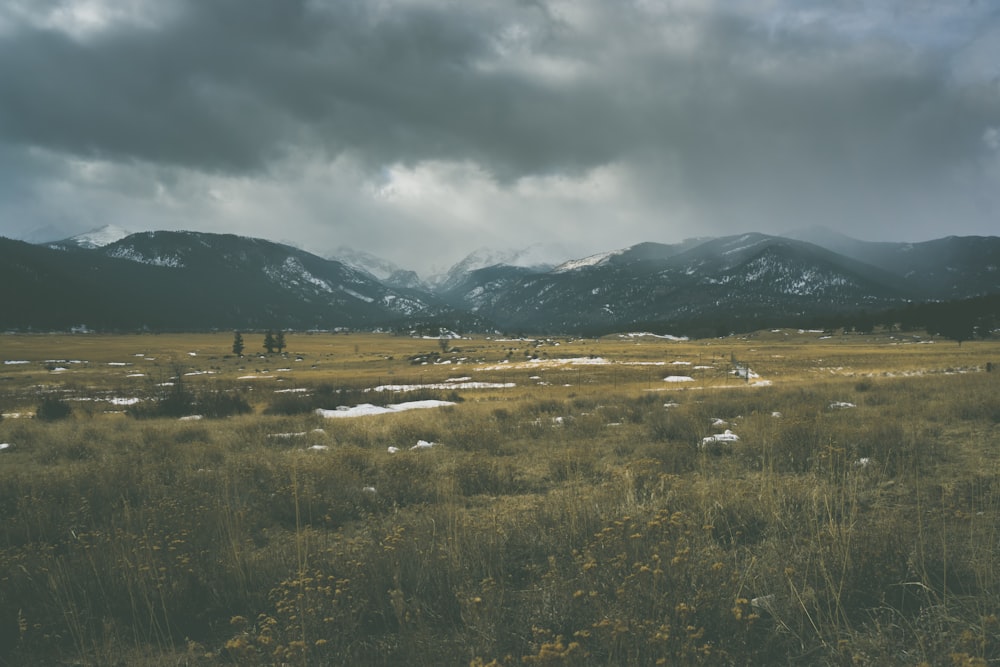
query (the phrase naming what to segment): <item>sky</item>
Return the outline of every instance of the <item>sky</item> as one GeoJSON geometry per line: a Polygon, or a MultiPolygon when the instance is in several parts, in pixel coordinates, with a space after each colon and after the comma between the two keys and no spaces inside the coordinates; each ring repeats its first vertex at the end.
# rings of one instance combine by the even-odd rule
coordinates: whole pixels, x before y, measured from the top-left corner
{"type": "Polygon", "coordinates": [[[265,237],[324,255],[345,244],[423,273],[444,269],[477,248],[520,248],[536,244],[568,259],[648,241],[665,242],[754,231],[776,234],[821,225],[864,240],[920,241],[949,235],[1000,234],[1000,3],[995,0],[80,0],[0,0],[0,235],[34,241],[55,240],[110,223],[132,231],[181,229],[265,237]]]}

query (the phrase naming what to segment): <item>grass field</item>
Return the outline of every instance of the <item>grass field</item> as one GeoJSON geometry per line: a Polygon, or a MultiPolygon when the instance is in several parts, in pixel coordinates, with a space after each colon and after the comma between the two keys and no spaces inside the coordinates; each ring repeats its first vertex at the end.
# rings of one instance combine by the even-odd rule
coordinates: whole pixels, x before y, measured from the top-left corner
{"type": "Polygon", "coordinates": [[[1000,663],[1000,371],[985,371],[1000,360],[998,341],[951,342],[895,332],[863,336],[781,330],[725,339],[678,341],[646,336],[533,339],[474,338],[444,341],[385,335],[288,334],[285,353],[261,356],[263,335],[245,334],[246,357],[231,354],[232,335],[0,335],[0,553],[0,665],[639,665],[672,664],[982,665],[1000,663]],[[366,416],[326,419],[315,410],[431,401],[449,405],[366,416]]]}

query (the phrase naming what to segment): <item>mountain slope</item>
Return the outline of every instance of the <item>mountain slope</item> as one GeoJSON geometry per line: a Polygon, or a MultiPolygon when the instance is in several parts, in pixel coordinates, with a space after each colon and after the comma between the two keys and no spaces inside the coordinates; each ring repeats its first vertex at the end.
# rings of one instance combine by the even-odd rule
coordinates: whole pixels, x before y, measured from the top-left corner
{"type": "Polygon", "coordinates": [[[605,256],[596,261],[567,265],[546,274],[525,278],[485,304],[478,312],[506,328],[553,330],[624,330],[645,322],[680,323],[710,318],[766,321],[898,304],[906,297],[895,277],[810,244],[759,234],[749,234],[708,241],[687,249],[645,243],[605,256]]]}
{"type": "Polygon", "coordinates": [[[951,236],[918,243],[884,242],[868,242],[852,238],[822,227],[794,232],[795,237],[810,241],[829,250],[882,269],[906,280],[907,284],[925,298],[942,299],[966,298],[1000,291],[1000,237],[967,236],[963,237],[951,236]]]}
{"type": "Polygon", "coordinates": [[[11,306],[0,313],[0,327],[63,327],[84,323],[94,328],[148,328],[158,330],[183,329],[288,327],[292,328],[373,327],[395,323],[413,316],[445,313],[448,309],[417,294],[385,286],[364,273],[289,246],[245,237],[184,232],[150,232],[135,234],[100,248],[69,252],[5,240],[0,246],[0,264],[5,285],[21,288],[4,295],[11,306]]]}
{"type": "Polygon", "coordinates": [[[60,249],[69,249],[74,248],[89,249],[100,248],[129,236],[131,232],[113,224],[109,224],[75,236],[48,244],[52,247],[60,249]]]}
{"type": "Polygon", "coordinates": [[[65,329],[82,323],[94,329],[202,330],[216,328],[388,328],[426,332],[456,330],[600,333],[652,328],[680,333],[730,330],[814,322],[861,310],[878,311],[936,299],[953,300],[1000,293],[1000,237],[951,237],[918,244],[868,243],[828,234],[823,242],[843,248],[843,253],[801,240],[755,233],[712,239],[694,239],[672,245],[645,243],[552,266],[531,265],[524,254],[475,253],[456,265],[434,293],[399,277],[406,271],[386,264],[381,282],[371,271],[328,260],[287,245],[242,236],[183,232],[145,232],[90,247],[74,244],[41,246],[0,238],[0,328],[65,329]]]}

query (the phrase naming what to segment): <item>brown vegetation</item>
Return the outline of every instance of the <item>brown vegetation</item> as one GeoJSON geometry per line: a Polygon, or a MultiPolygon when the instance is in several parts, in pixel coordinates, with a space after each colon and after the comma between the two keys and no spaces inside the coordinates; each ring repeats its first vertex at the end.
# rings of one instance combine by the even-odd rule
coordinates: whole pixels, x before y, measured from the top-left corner
{"type": "MultiPolygon", "coordinates": [[[[996,342],[917,344],[915,339],[786,331],[700,342],[671,342],[653,338],[543,341],[455,340],[442,355],[436,341],[387,336],[289,335],[287,354],[241,358],[226,354],[233,336],[5,336],[3,358],[30,362],[0,367],[0,442],[11,445],[0,452],[0,665],[105,664],[188,665],[343,665],[982,664],[1000,662],[1000,465],[1000,374],[983,370],[1000,356],[996,342]],[[516,387],[456,390],[464,402],[450,407],[348,419],[321,419],[288,397],[398,404],[415,396],[406,390],[383,396],[362,390],[373,386],[443,383],[462,377],[516,387]],[[234,396],[253,413],[186,421],[148,411],[135,420],[114,399],[163,400],[162,384],[180,377],[190,398],[234,396]],[[69,417],[47,421],[26,417],[47,400],[70,406],[69,417]],[[740,440],[701,446],[705,437],[727,428],[740,440]],[[731,373],[734,358],[761,376],[742,380],[731,373]],[[430,449],[409,451],[420,440],[437,443],[430,449]],[[670,375],[690,375],[690,382],[663,382],[670,375]]],[[[454,396],[456,392],[423,390],[419,398],[454,396]]]]}

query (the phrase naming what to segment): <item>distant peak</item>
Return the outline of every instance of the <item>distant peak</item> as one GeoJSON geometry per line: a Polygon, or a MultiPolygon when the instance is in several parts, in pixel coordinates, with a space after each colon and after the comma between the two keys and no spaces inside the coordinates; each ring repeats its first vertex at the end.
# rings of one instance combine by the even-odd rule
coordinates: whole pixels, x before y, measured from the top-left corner
{"type": "Polygon", "coordinates": [[[96,248],[103,247],[129,236],[131,232],[113,224],[108,224],[66,239],[65,243],[73,244],[83,248],[96,248]]]}

